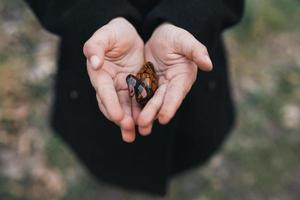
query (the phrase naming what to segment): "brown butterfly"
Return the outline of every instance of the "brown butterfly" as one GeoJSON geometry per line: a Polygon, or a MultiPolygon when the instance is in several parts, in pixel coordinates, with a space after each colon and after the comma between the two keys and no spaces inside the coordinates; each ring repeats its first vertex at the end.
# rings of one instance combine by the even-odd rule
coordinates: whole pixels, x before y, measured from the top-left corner
{"type": "Polygon", "coordinates": [[[153,64],[150,62],[146,62],[142,67],[140,71],[138,72],[136,76],[129,74],[126,78],[126,80],[128,87],[130,97],[131,97],[135,96],[137,103],[142,107],[144,107],[149,100],[154,94],[156,90],[158,87],[158,82],[156,74],[154,68],[153,64]]]}

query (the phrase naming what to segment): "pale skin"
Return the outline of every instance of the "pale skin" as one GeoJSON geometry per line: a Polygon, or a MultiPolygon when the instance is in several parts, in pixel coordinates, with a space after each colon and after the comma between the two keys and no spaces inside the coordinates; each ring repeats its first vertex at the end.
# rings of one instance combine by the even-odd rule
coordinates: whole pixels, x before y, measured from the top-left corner
{"type": "Polygon", "coordinates": [[[195,81],[198,68],[205,71],[212,71],[212,63],[209,57],[206,47],[197,40],[189,32],[174,25],[166,23],[162,24],[155,29],[150,39],[144,44],[134,27],[124,18],[119,17],[114,19],[104,26],[97,30],[94,34],[85,44],[83,50],[87,60],[87,67],[89,76],[92,84],[96,91],[96,96],[100,110],[106,118],[118,125],[121,129],[122,137],[125,142],[133,142],[135,139],[135,126],[137,124],[140,134],[147,135],[151,133],[153,123],[157,118],[161,124],[166,124],[171,120],[195,81]],[[155,94],[141,111],[134,98],[129,96],[125,77],[129,74],[136,74],[145,61],[150,61],[154,64],[158,77],[158,82],[159,86],[155,94]]]}

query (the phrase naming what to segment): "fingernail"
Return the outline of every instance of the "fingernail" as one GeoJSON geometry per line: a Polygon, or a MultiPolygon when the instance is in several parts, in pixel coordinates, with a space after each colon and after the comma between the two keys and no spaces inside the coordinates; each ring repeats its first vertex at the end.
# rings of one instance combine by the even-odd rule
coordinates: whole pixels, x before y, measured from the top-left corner
{"type": "Polygon", "coordinates": [[[209,64],[210,68],[211,70],[213,65],[211,60],[209,56],[207,55],[205,55],[205,58],[204,58],[207,63],[208,64],[209,64]]]}
{"type": "Polygon", "coordinates": [[[127,131],[123,129],[121,129],[122,134],[122,138],[124,142],[129,143],[135,142],[134,141],[135,139],[135,135],[130,132],[127,131]]]}
{"type": "Polygon", "coordinates": [[[99,60],[98,56],[94,56],[96,55],[92,56],[91,55],[90,62],[91,66],[93,69],[97,69],[100,62],[100,58],[99,60]]]}
{"type": "Polygon", "coordinates": [[[139,131],[142,136],[146,136],[150,134],[152,130],[152,125],[151,125],[147,127],[139,127],[139,131]]]}

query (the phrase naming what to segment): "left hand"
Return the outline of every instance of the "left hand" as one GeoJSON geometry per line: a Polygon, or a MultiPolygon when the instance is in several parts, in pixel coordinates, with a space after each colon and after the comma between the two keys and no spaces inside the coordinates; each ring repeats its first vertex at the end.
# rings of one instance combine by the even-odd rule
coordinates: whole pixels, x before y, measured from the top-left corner
{"type": "Polygon", "coordinates": [[[85,44],[83,50],[87,60],[87,70],[91,82],[96,91],[96,96],[100,110],[106,118],[113,122],[120,127],[123,140],[127,142],[133,142],[135,139],[135,127],[134,116],[137,116],[140,110],[139,106],[129,96],[126,81],[126,76],[129,74],[136,74],[139,70],[144,61],[144,43],[131,23],[124,18],[119,17],[112,20],[107,24],[98,29],[85,44]]]}
{"type": "Polygon", "coordinates": [[[145,55],[146,61],[150,61],[153,63],[158,76],[158,82],[159,86],[156,92],[146,105],[139,115],[137,121],[140,133],[147,136],[151,131],[153,122],[158,117],[159,122],[162,124],[167,124],[172,119],[183,100],[191,88],[196,79],[198,65],[201,70],[208,71],[212,70],[212,63],[209,57],[206,47],[202,44],[189,32],[183,29],[170,24],[165,23],[156,28],[150,39],[145,46],[145,55]]]}

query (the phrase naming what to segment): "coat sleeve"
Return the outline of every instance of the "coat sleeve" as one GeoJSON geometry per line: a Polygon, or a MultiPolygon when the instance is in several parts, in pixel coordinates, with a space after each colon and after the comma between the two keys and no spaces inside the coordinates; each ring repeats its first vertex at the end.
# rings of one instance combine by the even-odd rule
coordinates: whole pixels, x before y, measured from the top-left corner
{"type": "Polygon", "coordinates": [[[110,21],[112,18],[123,16],[135,26],[139,26],[141,19],[139,12],[126,0],[110,0],[106,1],[100,0],[31,0],[25,0],[39,20],[43,27],[53,33],[62,37],[70,37],[83,40],[87,39],[99,28],[110,21]]]}
{"type": "Polygon", "coordinates": [[[147,16],[144,22],[144,27],[145,31],[143,36],[146,41],[151,35],[154,29],[160,24],[164,22],[169,22],[188,31],[194,35],[197,39],[206,45],[209,49],[212,45],[216,37],[221,33],[223,29],[228,27],[238,22],[243,14],[243,8],[244,0],[162,0],[147,16]]]}

